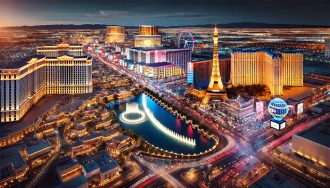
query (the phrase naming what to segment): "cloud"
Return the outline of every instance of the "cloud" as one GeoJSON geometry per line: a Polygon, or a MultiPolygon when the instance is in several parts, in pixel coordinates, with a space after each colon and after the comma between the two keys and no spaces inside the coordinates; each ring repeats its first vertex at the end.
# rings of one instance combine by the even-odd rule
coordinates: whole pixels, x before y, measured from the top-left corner
{"type": "Polygon", "coordinates": [[[129,17],[131,16],[129,12],[128,11],[114,10],[98,10],[100,11],[89,13],[85,13],[84,15],[89,18],[101,18],[99,19],[106,18],[116,18],[125,17],[129,17]]]}
{"type": "Polygon", "coordinates": [[[201,13],[189,12],[183,12],[163,13],[158,14],[142,13],[133,12],[118,10],[98,10],[100,11],[89,13],[85,13],[84,15],[89,18],[98,19],[106,19],[110,18],[114,19],[119,18],[133,18],[131,17],[138,18],[143,18],[155,20],[172,19],[181,19],[185,18],[196,19],[209,18],[210,16],[201,13]]]}
{"type": "Polygon", "coordinates": [[[160,19],[170,19],[187,18],[194,18],[196,19],[209,18],[210,16],[200,13],[188,12],[174,12],[176,13],[171,13],[157,14],[148,16],[149,18],[160,19]]]}

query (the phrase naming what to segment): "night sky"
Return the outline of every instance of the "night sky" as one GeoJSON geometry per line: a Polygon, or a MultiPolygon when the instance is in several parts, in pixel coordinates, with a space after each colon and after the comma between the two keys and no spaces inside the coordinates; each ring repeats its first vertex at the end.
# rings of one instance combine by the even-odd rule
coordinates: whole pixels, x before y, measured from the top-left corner
{"type": "Polygon", "coordinates": [[[189,0],[104,0],[0,0],[0,26],[40,25],[47,24],[106,24],[131,25],[149,24],[163,26],[187,25],[196,24],[211,24],[241,22],[259,22],[270,23],[293,24],[326,25],[330,25],[330,0],[189,0]]]}

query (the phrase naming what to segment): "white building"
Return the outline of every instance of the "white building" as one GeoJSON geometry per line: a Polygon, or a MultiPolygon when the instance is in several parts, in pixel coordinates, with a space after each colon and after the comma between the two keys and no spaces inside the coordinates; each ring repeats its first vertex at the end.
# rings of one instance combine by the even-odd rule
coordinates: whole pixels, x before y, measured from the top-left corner
{"type": "Polygon", "coordinates": [[[126,53],[127,59],[135,62],[148,64],[153,63],[169,62],[183,69],[185,73],[187,69],[187,63],[191,61],[191,50],[186,48],[172,48],[156,47],[154,48],[126,48],[126,53]]]}

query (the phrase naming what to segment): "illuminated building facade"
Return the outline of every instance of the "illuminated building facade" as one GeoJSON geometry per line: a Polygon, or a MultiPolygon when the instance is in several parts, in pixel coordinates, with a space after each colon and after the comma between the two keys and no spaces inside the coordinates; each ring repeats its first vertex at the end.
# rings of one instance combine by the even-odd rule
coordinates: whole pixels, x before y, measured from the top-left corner
{"type": "Polygon", "coordinates": [[[125,40],[125,28],[121,26],[107,26],[106,29],[106,42],[109,43],[117,43],[124,42],[125,40]]]}
{"type": "Polygon", "coordinates": [[[213,46],[214,44],[213,54],[212,69],[210,77],[210,81],[207,89],[206,94],[202,102],[203,105],[205,106],[211,98],[218,98],[223,100],[227,99],[227,97],[224,86],[222,82],[222,78],[221,78],[219,61],[218,50],[218,33],[217,28],[214,29],[213,38],[213,46]]]}
{"type": "Polygon", "coordinates": [[[243,50],[234,50],[231,55],[231,82],[233,86],[243,85],[247,85],[262,84],[268,86],[273,96],[281,95],[283,92],[283,85],[294,86],[303,86],[303,53],[291,52],[276,53],[269,51],[243,50]]]}
{"type": "Polygon", "coordinates": [[[181,76],[182,74],[182,69],[172,64],[167,62],[162,62],[164,63],[155,63],[144,66],[144,73],[146,76],[151,77],[157,79],[166,78],[176,76],[181,76]]]}
{"type": "Polygon", "coordinates": [[[72,56],[80,56],[84,55],[83,48],[83,46],[81,45],[71,45],[64,43],[54,46],[38,46],[36,49],[37,54],[40,55],[44,55],[48,57],[55,57],[67,55],[72,56]]]}
{"type": "Polygon", "coordinates": [[[139,28],[139,35],[135,35],[134,40],[134,46],[137,47],[151,47],[160,46],[161,44],[161,35],[159,35],[158,28],[159,27],[148,25],[140,25],[139,28]]]}
{"type": "Polygon", "coordinates": [[[225,113],[230,117],[231,117],[238,122],[242,123],[247,120],[249,119],[253,119],[255,116],[254,103],[254,99],[244,99],[240,96],[239,96],[235,99],[229,99],[225,102],[223,102],[219,103],[221,109],[225,109],[225,113]]]}
{"type": "Polygon", "coordinates": [[[292,140],[292,151],[297,154],[307,159],[319,164],[324,167],[330,168],[330,160],[329,156],[330,154],[329,131],[330,125],[328,124],[329,120],[328,118],[325,122],[316,125],[308,129],[293,135],[292,140]]]}
{"type": "Polygon", "coordinates": [[[182,48],[169,48],[157,47],[155,48],[126,48],[126,53],[127,59],[132,61],[135,62],[148,64],[153,63],[169,62],[181,68],[185,73],[187,69],[187,63],[192,60],[191,59],[191,51],[190,49],[182,48]]]}
{"type": "MultiPolygon", "coordinates": [[[[207,88],[210,81],[210,77],[212,69],[212,59],[210,60],[206,60],[194,61],[188,62],[187,75],[187,83],[189,84],[193,84],[194,88],[198,90],[205,89],[207,88]]],[[[230,64],[231,60],[229,56],[220,56],[219,59],[220,69],[220,73],[222,77],[222,82],[224,83],[228,83],[230,78],[230,64]]]]}
{"type": "Polygon", "coordinates": [[[205,61],[190,62],[188,63],[187,76],[187,83],[189,84],[193,84],[193,88],[199,90],[206,89],[210,81],[211,68],[210,63],[211,65],[212,60],[203,60],[205,61]]]}
{"type": "Polygon", "coordinates": [[[0,114],[1,118],[1,122],[8,122],[17,121],[21,119],[27,111],[45,95],[48,94],[74,94],[91,93],[93,89],[92,84],[92,59],[86,56],[73,56],[65,55],[57,57],[47,57],[43,55],[37,55],[24,59],[19,62],[11,64],[4,68],[0,69],[0,73],[1,83],[0,81],[1,95],[0,99],[1,105],[0,114]]]}

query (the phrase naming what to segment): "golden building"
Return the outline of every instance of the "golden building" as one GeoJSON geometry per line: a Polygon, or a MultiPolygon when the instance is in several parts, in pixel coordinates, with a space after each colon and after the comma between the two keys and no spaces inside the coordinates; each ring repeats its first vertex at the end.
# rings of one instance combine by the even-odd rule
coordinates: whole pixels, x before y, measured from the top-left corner
{"type": "Polygon", "coordinates": [[[181,76],[183,73],[182,69],[179,67],[167,62],[162,62],[164,63],[158,63],[148,64],[145,66],[144,67],[144,71],[143,71],[146,76],[151,77],[157,79],[166,78],[176,76],[181,76]]]}
{"type": "Polygon", "coordinates": [[[158,27],[154,26],[146,25],[140,25],[139,28],[139,35],[135,35],[134,42],[134,46],[137,47],[153,47],[160,46],[161,44],[161,35],[159,35],[158,31],[158,27]]]}
{"type": "Polygon", "coordinates": [[[70,45],[65,43],[61,43],[61,44],[54,46],[38,46],[36,50],[37,54],[40,55],[44,55],[50,57],[56,57],[65,55],[76,56],[81,56],[84,54],[82,45],[70,45]]]}
{"type": "Polygon", "coordinates": [[[125,28],[121,26],[107,26],[106,29],[106,42],[109,43],[117,43],[124,42],[125,40],[125,28]]]}
{"type": "Polygon", "coordinates": [[[214,46],[213,52],[212,71],[210,77],[210,81],[207,89],[205,97],[203,98],[202,105],[205,106],[211,98],[218,98],[223,100],[227,99],[227,97],[224,86],[222,82],[221,74],[220,74],[218,50],[218,32],[216,27],[214,30],[213,38],[214,46]]]}
{"type": "Polygon", "coordinates": [[[234,50],[231,55],[231,82],[233,86],[244,85],[249,85],[260,84],[267,85],[274,96],[281,95],[283,92],[283,85],[294,86],[303,86],[303,54],[294,52],[276,53],[269,51],[243,50],[234,50]]]}
{"type": "MultiPolygon", "coordinates": [[[[1,94],[0,98],[1,106],[0,112],[1,122],[8,122],[17,121],[21,119],[33,105],[37,103],[40,98],[47,94],[72,94],[91,93],[93,89],[92,84],[92,58],[85,56],[74,56],[64,55],[57,57],[47,57],[43,55],[37,55],[30,57],[22,60],[22,61],[11,64],[4,68],[0,69],[0,76],[1,80],[0,85],[1,90],[0,93],[1,94]]],[[[53,54],[49,50],[47,53],[53,54]]]]}

